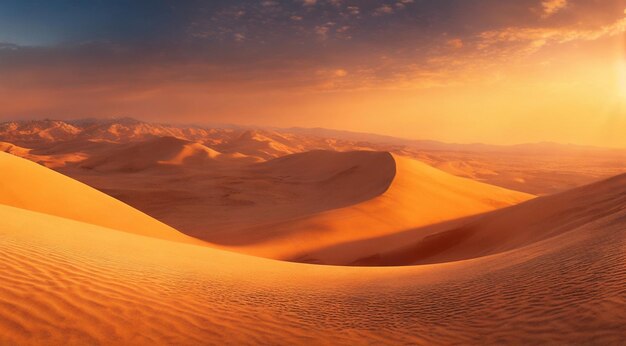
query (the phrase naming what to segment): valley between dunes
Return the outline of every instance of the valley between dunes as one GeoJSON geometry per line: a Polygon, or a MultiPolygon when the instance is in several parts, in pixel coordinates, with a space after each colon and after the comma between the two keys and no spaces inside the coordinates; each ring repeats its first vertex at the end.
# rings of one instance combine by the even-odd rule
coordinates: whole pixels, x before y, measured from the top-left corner
{"type": "MultiPolygon", "coordinates": [[[[0,345],[81,345],[316,344],[622,344],[626,336],[626,175],[619,175],[562,192],[539,197],[443,172],[423,162],[384,151],[356,151],[312,150],[275,154],[285,148],[278,144],[250,146],[254,138],[246,134],[233,143],[206,144],[169,136],[125,143],[69,139],[37,150],[5,144],[12,154],[0,152],[0,277],[0,345]]],[[[81,132],[71,127],[67,137],[81,132]]]]}

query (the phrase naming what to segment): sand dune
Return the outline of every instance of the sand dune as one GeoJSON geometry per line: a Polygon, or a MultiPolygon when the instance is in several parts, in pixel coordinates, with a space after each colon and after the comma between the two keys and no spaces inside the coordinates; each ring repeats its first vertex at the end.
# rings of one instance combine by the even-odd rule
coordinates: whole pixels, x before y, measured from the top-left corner
{"type": "Polygon", "coordinates": [[[590,224],[607,216],[623,211],[626,206],[626,175],[620,175],[609,179],[559,194],[538,198],[528,202],[490,213],[471,223],[428,236],[422,239],[414,239],[412,244],[370,260],[370,264],[401,265],[455,261],[493,254],[518,248],[577,229],[580,225],[590,224]]]}
{"type": "MultiPolygon", "coordinates": [[[[395,163],[389,154],[369,151],[354,153],[312,152],[274,162],[249,165],[232,164],[229,160],[219,161],[217,165],[195,167],[187,165],[180,166],[173,174],[154,174],[168,172],[164,170],[146,170],[127,174],[116,172],[101,172],[70,167],[62,170],[65,174],[76,177],[88,184],[135,207],[188,234],[211,241],[237,241],[237,231],[254,225],[285,220],[359,203],[378,196],[386,190],[394,177],[395,163]]],[[[239,241],[257,242],[254,233],[248,233],[239,241]]],[[[262,240],[267,234],[259,233],[262,240]]]]}
{"type": "Polygon", "coordinates": [[[384,152],[363,151],[345,152],[335,152],[318,150],[286,156],[256,165],[251,171],[251,174],[273,177],[287,183],[302,184],[311,184],[314,189],[321,192],[320,200],[315,202],[335,207],[339,205],[350,205],[373,198],[385,192],[395,179],[396,171],[395,161],[391,154],[384,152]]]}
{"type": "Polygon", "coordinates": [[[255,156],[262,160],[272,159],[278,157],[302,151],[301,147],[296,149],[297,145],[287,138],[276,133],[268,133],[262,134],[258,131],[248,130],[243,132],[237,137],[231,139],[223,143],[218,146],[219,150],[226,153],[241,153],[251,156],[255,156]]]}
{"type": "MultiPolygon", "coordinates": [[[[330,255],[321,253],[329,246],[397,233],[425,225],[477,214],[518,203],[533,196],[450,175],[420,162],[383,152],[365,151],[338,152],[321,150],[294,154],[254,165],[231,164],[231,159],[226,159],[196,143],[168,137],[148,142],[134,143],[113,153],[106,151],[104,156],[96,156],[82,164],[93,169],[66,167],[61,171],[103,191],[190,235],[231,250],[272,258],[323,263],[349,263],[381,251],[357,247],[330,255]],[[194,165],[195,152],[207,160],[214,160],[215,165],[194,165]],[[176,167],[176,174],[165,174],[164,167],[176,167]]],[[[394,249],[397,244],[393,241],[389,248],[394,249]]]]}
{"type": "MultiPolygon", "coordinates": [[[[395,165],[395,177],[387,189],[379,189],[381,195],[367,201],[342,208],[274,223],[267,223],[234,231],[228,236],[234,239],[255,239],[250,244],[227,247],[242,252],[273,258],[322,263],[334,263],[355,260],[369,254],[356,247],[348,251],[322,256],[317,250],[334,244],[391,234],[426,225],[477,214],[518,203],[530,199],[531,195],[508,190],[451,175],[414,160],[385,154],[388,159],[386,165],[395,165]]],[[[335,159],[339,161],[348,160],[359,152],[337,153],[320,151],[315,154],[297,154],[281,158],[267,163],[278,174],[296,169],[309,175],[315,175],[334,166],[335,159]]],[[[362,179],[373,179],[386,166],[382,163],[372,163],[371,175],[362,179]]],[[[361,181],[355,181],[355,185],[346,185],[345,189],[337,187],[343,194],[367,186],[361,181]]],[[[211,238],[213,242],[223,244],[223,239],[211,238]]]]}
{"type": "Polygon", "coordinates": [[[0,151],[0,204],[27,209],[133,233],[166,239],[191,243],[202,243],[197,240],[186,236],[168,226],[113,198],[90,187],[30,161],[0,151]]]}
{"type": "MultiPolygon", "coordinates": [[[[250,187],[255,192],[231,193],[229,202],[245,199],[259,204],[228,204],[211,216],[233,209],[232,215],[247,215],[244,224],[291,214],[290,219],[251,227],[233,228],[232,239],[245,235],[254,243],[231,248],[278,258],[339,264],[405,265],[394,267],[327,266],[271,260],[211,248],[98,191],[44,167],[6,153],[0,153],[0,273],[0,345],[165,344],[315,344],[621,344],[626,338],[626,269],[626,174],[556,195],[527,200],[532,196],[454,176],[417,161],[381,152],[312,152],[288,156],[240,169],[240,180],[224,177],[213,184],[250,187]]],[[[195,153],[210,156],[203,148],[183,141],[182,150],[153,157],[158,164],[192,167],[195,153]]],[[[110,183],[117,184],[130,175],[156,185],[185,180],[185,174],[158,180],[159,174],[141,174],[117,175],[110,183]]],[[[203,181],[201,173],[194,172],[195,181],[203,181]]],[[[105,180],[107,173],[92,175],[105,180]]],[[[202,192],[202,184],[192,186],[202,192]]],[[[195,205],[204,200],[190,200],[195,205]]]]}
{"type": "Polygon", "coordinates": [[[30,149],[21,147],[7,142],[0,142],[0,151],[12,154],[17,156],[24,157],[28,155],[29,155],[30,149]]]}
{"type": "Polygon", "coordinates": [[[69,163],[75,163],[83,160],[87,157],[81,153],[57,154],[43,154],[32,149],[18,146],[11,143],[4,142],[0,142],[0,152],[5,152],[20,157],[36,162],[50,168],[62,167],[69,163]]]}
{"type": "Polygon", "coordinates": [[[158,137],[148,141],[126,145],[119,149],[105,152],[100,155],[96,155],[80,163],[80,167],[105,172],[136,172],[159,167],[188,166],[204,166],[213,164],[218,160],[239,160],[243,162],[251,162],[255,159],[247,159],[242,155],[224,155],[201,144],[173,137],[158,137]]]}
{"type": "MultiPolygon", "coordinates": [[[[163,170],[144,170],[130,174],[100,174],[91,170],[76,171],[70,168],[62,171],[128,203],[185,233],[234,250],[280,259],[311,260],[310,251],[334,244],[398,232],[428,224],[480,213],[523,201],[533,196],[453,176],[416,161],[381,152],[368,151],[338,152],[321,150],[295,154],[248,166],[234,166],[220,160],[218,165],[199,170],[188,169],[194,165],[176,166],[184,169],[175,175],[155,174],[163,170]]],[[[136,155],[118,155],[119,161],[126,166],[148,161],[152,167],[162,167],[158,160],[173,160],[181,152],[179,144],[187,146],[188,142],[172,139],[158,142],[169,148],[176,147],[171,152],[151,150],[149,154],[136,161],[136,155]]],[[[345,253],[353,261],[370,253],[345,253]]],[[[314,258],[320,262],[328,259],[314,258]]]]}
{"type": "Polygon", "coordinates": [[[569,232],[512,251],[461,262],[410,267],[368,268],[319,266],[275,261],[224,252],[204,247],[141,236],[6,206],[0,206],[0,274],[4,282],[0,287],[0,344],[82,345],[87,344],[175,344],[186,345],[231,343],[292,345],[297,344],[580,344],[620,344],[626,337],[626,297],[624,293],[626,250],[625,209],[617,210],[569,232]]]}

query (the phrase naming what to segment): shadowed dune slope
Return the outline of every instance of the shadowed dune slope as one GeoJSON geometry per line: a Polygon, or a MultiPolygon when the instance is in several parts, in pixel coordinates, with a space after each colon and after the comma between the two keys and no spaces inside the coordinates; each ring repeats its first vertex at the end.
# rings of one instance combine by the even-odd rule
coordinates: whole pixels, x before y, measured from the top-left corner
{"type": "Polygon", "coordinates": [[[234,343],[290,345],[331,344],[621,344],[626,336],[626,269],[626,211],[622,209],[549,239],[513,251],[461,262],[410,267],[368,268],[318,266],[261,259],[203,247],[140,236],[12,207],[0,205],[0,313],[0,344],[42,345],[128,344],[137,345],[171,344],[186,345],[234,343]]]}
{"type": "MultiPolygon", "coordinates": [[[[430,224],[481,213],[525,201],[534,196],[450,175],[418,161],[385,153],[368,154],[369,160],[380,160],[369,164],[369,174],[360,175],[360,180],[353,181],[345,186],[337,185],[335,194],[350,194],[363,189],[372,189],[367,180],[377,181],[380,174],[386,170],[385,166],[395,165],[395,175],[392,182],[386,189],[378,188],[380,194],[366,201],[341,208],[273,223],[266,223],[229,233],[232,239],[255,239],[246,245],[228,244],[228,240],[212,238],[212,242],[226,245],[235,250],[271,258],[320,263],[333,263],[340,259],[319,256],[315,251],[330,245],[390,234],[430,224]]],[[[367,154],[355,152],[338,153],[325,151],[316,151],[309,153],[291,155],[262,164],[269,170],[273,170],[276,175],[313,177],[326,176],[339,164],[367,154]]],[[[339,255],[343,261],[350,259],[354,260],[371,254],[354,248],[339,255]]]]}
{"type": "Polygon", "coordinates": [[[395,161],[389,152],[362,151],[342,152],[315,150],[307,152],[289,155],[266,162],[257,164],[251,174],[275,178],[286,184],[297,184],[308,185],[313,190],[320,192],[317,200],[311,200],[311,202],[333,207],[349,205],[365,201],[380,195],[386,191],[395,179],[396,169],[395,161]]]}
{"type": "Polygon", "coordinates": [[[131,207],[115,199],[88,186],[28,160],[0,152],[0,204],[8,205],[94,224],[123,231],[165,239],[199,244],[203,242],[187,236],[131,207]]]}

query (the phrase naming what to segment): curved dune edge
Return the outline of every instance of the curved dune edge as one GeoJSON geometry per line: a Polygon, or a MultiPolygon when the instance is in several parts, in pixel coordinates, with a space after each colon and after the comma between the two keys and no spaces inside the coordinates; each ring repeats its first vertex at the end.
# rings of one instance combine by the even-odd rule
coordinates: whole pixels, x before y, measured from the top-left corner
{"type": "Polygon", "coordinates": [[[517,250],[467,261],[412,267],[366,268],[321,266],[274,261],[137,235],[7,206],[0,205],[0,309],[0,343],[30,345],[134,344],[236,344],[395,344],[403,343],[434,344],[572,343],[617,344],[625,339],[626,301],[623,284],[626,280],[626,229],[623,224],[626,214],[623,210],[581,226],[573,231],[517,250]]]}
{"type": "MultiPolygon", "coordinates": [[[[291,197],[291,206],[297,205],[298,212],[295,217],[308,216],[324,211],[352,206],[378,197],[388,190],[396,178],[396,163],[392,155],[388,152],[368,151],[355,151],[341,152],[322,150],[315,150],[306,152],[289,155],[251,166],[250,176],[258,175],[272,178],[278,180],[284,185],[292,184],[307,190],[308,198],[299,199],[291,197]]],[[[240,237],[256,237],[260,242],[278,235],[270,227],[265,227],[265,231],[251,232],[246,230],[240,237]]],[[[258,218],[251,218],[252,224],[266,224],[266,222],[258,222],[258,218]]],[[[286,211],[288,206],[281,206],[281,212],[286,211]]],[[[292,187],[290,192],[295,193],[297,189],[292,187]]]]}
{"type": "Polygon", "coordinates": [[[372,254],[366,250],[356,246],[337,253],[319,252],[326,247],[380,236],[384,236],[428,225],[478,214],[519,203],[534,198],[535,196],[451,175],[416,160],[392,155],[396,168],[395,177],[388,188],[380,195],[364,202],[349,206],[277,223],[268,223],[247,229],[246,232],[255,235],[272,233],[272,237],[254,244],[237,246],[223,246],[223,248],[269,258],[327,264],[347,264],[372,254]]]}
{"type": "Polygon", "coordinates": [[[185,235],[137,210],[95,189],[35,163],[0,151],[0,204],[12,206],[62,217],[132,233],[163,239],[195,244],[205,244],[202,241],[185,235]]]}

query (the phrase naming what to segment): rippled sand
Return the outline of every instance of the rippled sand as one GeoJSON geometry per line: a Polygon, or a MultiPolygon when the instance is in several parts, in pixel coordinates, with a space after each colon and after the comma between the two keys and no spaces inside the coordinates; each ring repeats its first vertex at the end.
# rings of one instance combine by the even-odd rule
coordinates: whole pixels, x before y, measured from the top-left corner
{"type": "Polygon", "coordinates": [[[625,211],[620,212],[556,237],[513,251],[472,260],[444,264],[407,267],[373,268],[335,267],[290,263],[250,257],[197,246],[140,236],[2,205],[0,209],[0,274],[4,282],[0,287],[0,344],[148,344],[157,343],[184,344],[261,343],[270,344],[465,343],[574,343],[619,344],[626,338],[626,243],[625,211]]]}

